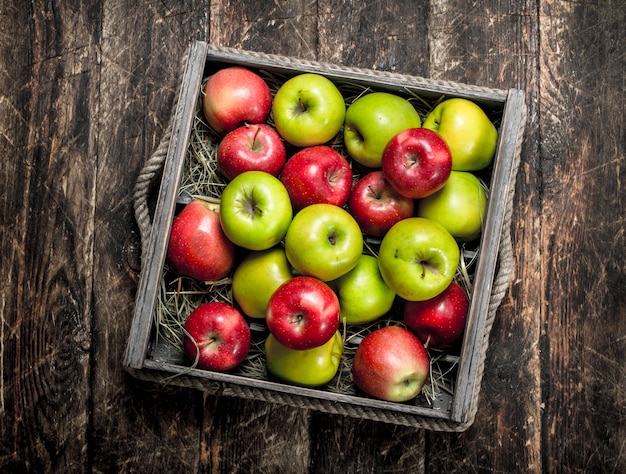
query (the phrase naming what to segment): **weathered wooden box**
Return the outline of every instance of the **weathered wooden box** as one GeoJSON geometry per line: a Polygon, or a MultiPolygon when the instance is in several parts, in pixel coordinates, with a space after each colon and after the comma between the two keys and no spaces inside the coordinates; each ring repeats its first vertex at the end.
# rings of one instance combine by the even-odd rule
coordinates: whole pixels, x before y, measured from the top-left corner
{"type": "Polygon", "coordinates": [[[137,378],[156,382],[186,386],[237,397],[253,399],[385,422],[445,431],[462,431],[473,423],[491,325],[498,306],[506,290],[511,275],[512,257],[509,232],[511,204],[526,114],[524,95],[520,90],[495,90],[384,72],[350,68],[213,46],[199,41],[191,46],[184,65],[178,98],[165,143],[167,152],[159,172],[154,174],[161,182],[156,196],[150,196],[150,228],[141,232],[144,240],[141,275],[129,339],[123,363],[125,368],[137,378]],[[464,97],[479,103],[491,116],[499,131],[499,142],[493,166],[481,176],[488,185],[490,194],[487,213],[477,256],[471,267],[472,288],[471,301],[466,330],[461,349],[440,359],[449,381],[444,390],[435,391],[429,400],[422,397],[408,403],[392,403],[363,396],[352,390],[340,391],[329,388],[303,388],[278,382],[268,377],[252,377],[245,370],[222,373],[194,369],[185,362],[179,350],[163,338],[156,307],[161,304],[167,244],[172,221],[184,197],[181,188],[190,157],[191,137],[203,80],[213,71],[235,63],[273,76],[288,77],[304,72],[318,72],[339,83],[391,92],[418,99],[426,108],[447,97],[464,97]]]}

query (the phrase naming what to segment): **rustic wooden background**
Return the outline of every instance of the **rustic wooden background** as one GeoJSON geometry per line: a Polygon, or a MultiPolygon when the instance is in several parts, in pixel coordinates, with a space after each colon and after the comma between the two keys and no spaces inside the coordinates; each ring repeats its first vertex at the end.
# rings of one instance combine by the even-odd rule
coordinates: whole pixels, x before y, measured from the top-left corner
{"type": "Polygon", "coordinates": [[[81,0],[43,1],[5,0],[0,3],[0,227],[0,471],[5,472],[159,472],[265,473],[500,472],[626,472],[626,242],[625,145],[626,7],[623,0],[568,1],[548,0],[397,0],[386,2],[310,0],[81,0]],[[190,389],[162,388],[130,378],[121,368],[137,284],[139,253],[137,229],[132,210],[132,187],[143,164],[156,147],[168,121],[177,86],[179,62],[190,41],[197,39],[234,47],[501,88],[516,87],[526,90],[529,114],[516,191],[513,231],[516,260],[515,278],[493,328],[476,422],[465,434],[436,433],[208,395],[190,389]]]}

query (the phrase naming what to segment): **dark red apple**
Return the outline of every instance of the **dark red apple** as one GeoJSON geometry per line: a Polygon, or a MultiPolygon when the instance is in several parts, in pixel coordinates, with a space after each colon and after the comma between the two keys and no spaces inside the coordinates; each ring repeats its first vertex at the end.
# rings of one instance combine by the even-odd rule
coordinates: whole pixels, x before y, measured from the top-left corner
{"type": "Polygon", "coordinates": [[[327,284],[316,278],[308,276],[297,276],[284,283],[273,293],[268,302],[266,314],[266,321],[268,329],[281,344],[290,349],[303,350],[321,346],[331,339],[338,329],[340,321],[340,306],[338,298],[334,292],[327,284]]]}
{"type": "Polygon", "coordinates": [[[170,268],[184,275],[203,281],[212,281],[222,279],[233,269],[236,247],[225,235],[220,222],[219,205],[201,200],[193,200],[185,206],[181,212],[174,218],[168,244],[167,259],[170,268]]]}
{"type": "Polygon", "coordinates": [[[311,204],[324,203],[342,206],[347,203],[352,185],[352,170],[347,160],[337,150],[325,145],[320,145],[301,149],[287,160],[280,177],[289,194],[295,212],[311,204]]]}
{"type": "Polygon", "coordinates": [[[210,126],[221,135],[225,134],[246,123],[265,123],[270,111],[272,102],[272,96],[270,88],[261,76],[246,68],[239,66],[231,66],[217,71],[208,78],[203,89],[202,102],[204,114],[210,126]]]}
{"type": "Polygon", "coordinates": [[[443,138],[434,131],[423,128],[410,128],[400,132],[391,139],[385,148],[382,157],[381,166],[385,177],[400,194],[411,199],[419,199],[434,193],[443,187],[449,177],[452,167],[452,157],[448,146],[443,138]]]}
{"type": "Polygon", "coordinates": [[[430,361],[427,351],[417,337],[406,329],[399,326],[385,326],[366,335],[360,343],[354,356],[352,371],[353,380],[357,387],[369,395],[388,401],[401,402],[409,400],[417,396],[420,392],[429,374],[430,368],[430,361]]]}
{"type": "Polygon", "coordinates": [[[373,171],[362,177],[355,185],[351,192],[349,199],[350,212],[364,232],[373,236],[382,237],[396,223],[401,220],[412,216],[414,212],[414,201],[398,193],[385,178],[382,171],[373,171]]]}
{"type": "Polygon", "coordinates": [[[226,371],[238,366],[246,357],[251,347],[251,331],[245,319],[239,311],[229,304],[221,302],[210,302],[199,305],[190,315],[184,325],[185,331],[183,346],[186,357],[192,362],[197,361],[197,367],[204,369],[220,371],[226,371]]]}
{"type": "Polygon", "coordinates": [[[267,124],[246,124],[228,133],[219,143],[216,157],[218,169],[225,178],[229,180],[246,171],[263,171],[278,177],[286,161],[286,151],[284,143],[276,130],[267,124]]]}
{"type": "Polygon", "coordinates": [[[403,320],[408,329],[412,332],[428,347],[439,349],[451,348],[463,336],[469,304],[469,299],[467,293],[460,285],[454,281],[441,293],[432,299],[421,301],[405,301],[403,308],[403,320]]]}

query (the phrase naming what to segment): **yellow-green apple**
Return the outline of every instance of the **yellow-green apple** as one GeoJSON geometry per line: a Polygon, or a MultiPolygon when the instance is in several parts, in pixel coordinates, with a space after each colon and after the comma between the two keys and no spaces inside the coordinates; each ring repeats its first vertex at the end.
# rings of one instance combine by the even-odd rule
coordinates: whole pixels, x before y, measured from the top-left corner
{"type": "Polygon", "coordinates": [[[231,66],[219,70],[208,78],[203,89],[202,102],[204,114],[210,126],[220,134],[225,134],[245,123],[261,123],[265,122],[271,110],[272,98],[271,90],[263,78],[254,72],[246,68],[238,66],[231,66]]]}
{"type": "Polygon", "coordinates": [[[265,318],[268,301],[277,288],[292,277],[291,267],[281,246],[278,245],[266,250],[249,252],[236,267],[232,277],[232,295],[244,314],[252,318],[265,318]]]}
{"type": "Polygon", "coordinates": [[[379,271],[377,258],[371,255],[363,254],[354,268],[330,284],[338,294],[341,312],[341,319],[345,320],[347,324],[362,324],[372,322],[386,314],[391,309],[396,295],[385,283],[379,271]]]}
{"type": "Polygon", "coordinates": [[[219,204],[212,203],[201,200],[191,200],[173,220],[167,251],[167,261],[170,268],[184,275],[203,281],[211,281],[218,280],[226,276],[233,269],[235,257],[235,245],[227,238],[220,225],[219,204]]]}
{"type": "Polygon", "coordinates": [[[414,199],[407,198],[398,193],[385,178],[382,171],[377,170],[368,173],[357,181],[350,194],[348,203],[350,212],[364,232],[372,236],[381,237],[398,221],[413,216],[414,212],[414,199]]]}
{"type": "Polygon", "coordinates": [[[272,108],[272,116],[277,130],[286,141],[295,146],[302,147],[324,144],[331,140],[339,131],[343,124],[346,110],[344,98],[333,82],[321,74],[311,73],[303,73],[289,79],[280,86],[274,97],[272,108]]]}
{"type": "Polygon", "coordinates": [[[423,126],[440,134],[445,140],[451,150],[453,170],[472,171],[484,169],[491,164],[495,153],[498,137],[498,133],[494,125],[482,108],[470,100],[462,98],[452,98],[439,103],[428,115],[424,121],[423,126]]]}
{"type": "Polygon", "coordinates": [[[216,155],[216,160],[219,171],[227,180],[231,180],[238,175],[246,171],[264,171],[277,177],[286,162],[286,150],[282,139],[274,128],[266,124],[246,124],[226,134],[219,143],[216,155]]]}
{"type": "Polygon", "coordinates": [[[264,250],[272,247],[282,240],[292,220],[293,213],[287,190],[277,177],[262,171],[247,171],[235,177],[224,189],[221,196],[220,217],[222,227],[227,237],[235,244],[250,250],[264,250]]]}
{"type": "Polygon", "coordinates": [[[420,127],[421,121],[418,113],[409,101],[397,95],[386,92],[374,92],[362,96],[357,99],[347,108],[344,127],[344,143],[348,153],[353,159],[364,166],[371,168],[380,168],[383,149],[392,137],[404,129],[420,127]]]}
{"type": "Polygon", "coordinates": [[[291,349],[304,350],[320,346],[327,342],[338,329],[340,321],[340,308],[339,301],[335,293],[327,284],[316,278],[308,276],[295,276],[278,287],[268,301],[266,313],[266,322],[269,332],[283,345],[291,349]]]}
{"type": "Polygon", "coordinates": [[[295,153],[286,163],[281,173],[280,178],[288,192],[295,212],[309,205],[317,203],[325,203],[343,206],[348,200],[353,181],[352,170],[347,160],[335,149],[325,145],[319,145],[304,148],[295,153]]]}
{"type": "Polygon", "coordinates": [[[243,315],[230,304],[222,302],[211,302],[201,304],[190,314],[184,325],[185,333],[183,344],[183,350],[189,361],[196,363],[198,368],[220,371],[226,371],[238,366],[246,357],[251,347],[251,331],[243,315]]]}
{"type": "Polygon", "coordinates": [[[266,338],[265,349],[267,368],[269,373],[284,381],[306,387],[317,387],[330,382],[337,372],[343,355],[343,341],[341,335],[338,331],[325,344],[308,350],[298,350],[290,349],[283,345],[271,334],[266,338]]]}
{"type": "Polygon", "coordinates": [[[452,171],[444,187],[436,193],[421,200],[417,204],[417,215],[436,221],[444,227],[459,241],[472,241],[480,236],[487,205],[487,196],[485,188],[477,177],[470,172],[452,171]]]}
{"type": "Polygon", "coordinates": [[[387,284],[397,295],[406,300],[415,301],[427,300],[434,297],[444,291],[453,279],[460,260],[460,252],[458,244],[452,235],[441,225],[429,219],[417,217],[412,217],[403,220],[394,225],[382,239],[379,250],[378,261],[382,277],[387,284]]]}
{"type": "Polygon", "coordinates": [[[355,267],[363,250],[363,236],[358,224],[350,214],[342,208],[331,204],[320,203],[308,206],[298,212],[294,217],[285,236],[285,249],[288,260],[294,268],[296,273],[313,276],[325,281],[335,280],[355,267]]]}
{"type": "Polygon", "coordinates": [[[395,135],[388,143],[383,153],[381,162],[383,174],[389,183],[403,196],[413,199],[419,199],[430,195],[442,188],[450,175],[452,163],[450,151],[445,141],[434,131],[424,128],[411,128],[402,131],[395,135]]]}
{"type": "Polygon", "coordinates": [[[403,320],[407,328],[416,335],[425,346],[437,349],[448,349],[460,340],[464,331],[469,304],[469,299],[465,290],[457,282],[453,281],[442,293],[431,299],[423,301],[406,301],[403,306],[402,313],[403,320]]]}
{"type": "Polygon", "coordinates": [[[430,361],[427,351],[417,337],[405,328],[398,326],[385,326],[366,335],[357,348],[353,361],[352,374],[355,385],[367,394],[380,399],[396,402],[404,402],[415,398],[420,392],[429,375],[430,367],[430,361]]]}

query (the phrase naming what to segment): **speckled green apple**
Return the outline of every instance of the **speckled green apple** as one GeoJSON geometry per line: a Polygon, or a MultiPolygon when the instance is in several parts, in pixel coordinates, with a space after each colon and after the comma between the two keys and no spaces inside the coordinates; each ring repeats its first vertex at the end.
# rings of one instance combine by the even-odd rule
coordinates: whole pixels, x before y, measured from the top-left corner
{"type": "Polygon", "coordinates": [[[479,237],[481,232],[487,205],[487,195],[484,187],[478,178],[470,172],[452,171],[446,183],[442,189],[418,202],[417,209],[417,215],[430,219],[442,225],[454,237],[460,241],[470,241],[479,237]]]}
{"type": "Polygon", "coordinates": [[[450,149],[452,156],[452,170],[474,171],[483,169],[490,165],[493,159],[497,145],[498,133],[494,125],[481,107],[468,99],[458,98],[453,98],[444,101],[437,105],[428,115],[424,121],[423,126],[436,132],[442,136],[450,149]]]}
{"type": "Polygon", "coordinates": [[[328,383],[337,373],[343,352],[343,342],[341,334],[338,330],[325,344],[311,349],[303,350],[290,349],[281,344],[270,334],[266,340],[265,345],[267,368],[270,373],[280,379],[300,386],[315,387],[328,383]]]}
{"type": "Polygon", "coordinates": [[[353,102],[347,109],[344,127],[344,142],[347,151],[353,159],[364,166],[371,168],[380,168],[382,155],[385,148],[390,139],[402,130],[420,127],[421,121],[418,113],[409,101],[397,95],[385,92],[374,92],[363,96],[353,102]]]}
{"type": "Polygon", "coordinates": [[[456,240],[443,226],[429,219],[418,217],[412,217],[399,222],[390,229],[383,239],[380,245],[378,260],[380,272],[387,285],[400,297],[410,301],[421,301],[435,297],[446,289],[453,279],[460,259],[460,251],[456,240]]]}
{"type": "Polygon", "coordinates": [[[287,190],[278,178],[266,172],[260,171],[247,171],[235,177],[224,189],[221,196],[220,221],[226,236],[236,245],[251,250],[264,250],[272,247],[281,241],[287,230],[293,216],[293,212],[287,190]]]}
{"type": "Polygon", "coordinates": [[[363,254],[354,268],[346,274],[330,284],[336,290],[340,304],[340,316],[348,324],[362,324],[371,322],[381,317],[391,309],[396,295],[383,280],[379,270],[377,257],[363,254]]]}
{"type": "Polygon", "coordinates": [[[344,121],[346,110],[344,98],[333,82],[321,74],[311,73],[304,73],[293,77],[283,83],[276,93],[272,105],[272,114],[275,126],[279,133],[287,142],[299,147],[304,147],[324,144],[333,138],[340,130],[344,121]]]}
{"type": "Polygon", "coordinates": [[[281,246],[276,246],[269,249],[260,251],[253,251],[247,254],[235,269],[232,279],[232,294],[244,314],[252,318],[265,318],[267,305],[271,296],[280,285],[292,278],[291,266],[286,257],[284,250],[281,246]]]}
{"type": "Polygon", "coordinates": [[[331,204],[317,203],[306,207],[297,213],[290,224],[285,237],[285,249],[287,257],[297,273],[313,276],[324,281],[335,280],[355,267],[363,251],[363,237],[360,227],[352,216],[344,209],[331,204]]]}

